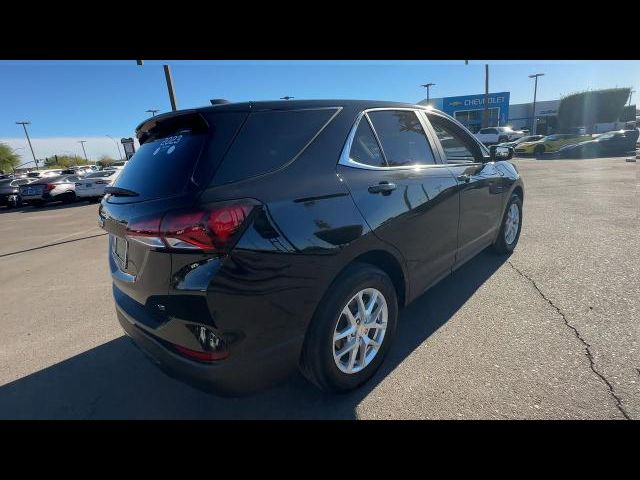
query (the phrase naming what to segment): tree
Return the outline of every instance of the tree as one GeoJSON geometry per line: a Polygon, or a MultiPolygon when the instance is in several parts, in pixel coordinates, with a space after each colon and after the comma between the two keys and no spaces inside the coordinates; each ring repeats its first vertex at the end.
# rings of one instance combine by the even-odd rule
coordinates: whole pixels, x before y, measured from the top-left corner
{"type": "Polygon", "coordinates": [[[615,88],[609,89],[581,92],[569,95],[561,99],[558,111],[558,123],[561,130],[566,130],[572,127],[578,127],[583,126],[587,127],[587,131],[591,131],[596,123],[605,123],[618,121],[621,117],[630,94],[630,88],[615,88]]]}
{"type": "Polygon", "coordinates": [[[116,160],[106,155],[102,155],[96,163],[102,167],[106,167],[112,165],[116,160]]]}
{"type": "Polygon", "coordinates": [[[49,168],[63,167],[65,168],[76,165],[83,165],[87,162],[82,158],[65,154],[51,156],[45,159],[45,166],[49,168]]]}
{"type": "Polygon", "coordinates": [[[0,170],[7,172],[12,170],[17,167],[20,161],[20,157],[13,150],[10,146],[4,143],[0,143],[0,170]]]}

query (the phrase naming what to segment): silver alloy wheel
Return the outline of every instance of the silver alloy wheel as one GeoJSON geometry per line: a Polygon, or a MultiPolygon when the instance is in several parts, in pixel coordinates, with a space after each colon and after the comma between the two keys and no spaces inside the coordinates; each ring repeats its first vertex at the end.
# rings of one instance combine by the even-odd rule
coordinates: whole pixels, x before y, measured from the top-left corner
{"type": "Polygon", "coordinates": [[[388,308],[386,300],[382,293],[374,288],[366,288],[355,294],[342,309],[335,328],[333,338],[333,357],[338,368],[344,373],[353,374],[363,370],[376,356],[382,344],[386,332],[388,317],[388,308]]]}
{"type": "Polygon", "coordinates": [[[505,241],[507,245],[511,245],[514,241],[517,235],[520,223],[520,209],[516,203],[512,203],[507,214],[505,221],[504,235],[505,241]]]}

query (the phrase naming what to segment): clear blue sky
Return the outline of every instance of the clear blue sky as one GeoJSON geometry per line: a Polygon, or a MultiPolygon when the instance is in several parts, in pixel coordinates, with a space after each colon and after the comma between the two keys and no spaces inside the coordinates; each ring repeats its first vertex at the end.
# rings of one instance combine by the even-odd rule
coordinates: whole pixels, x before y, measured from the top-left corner
{"type": "MultiPolygon", "coordinates": [[[[145,61],[144,67],[137,66],[134,60],[117,61],[0,61],[0,139],[24,137],[21,127],[14,123],[18,120],[31,120],[30,134],[34,137],[98,137],[110,134],[117,138],[131,136],[136,125],[147,116],[145,109],[156,108],[166,112],[170,108],[162,67],[162,63],[171,63],[179,108],[207,105],[210,98],[224,98],[234,101],[274,99],[288,94],[297,98],[363,98],[415,102],[424,99],[424,90],[418,85],[428,82],[435,82],[431,95],[435,97],[481,93],[484,88],[484,61],[472,61],[467,65],[462,61],[145,61]]],[[[578,90],[630,86],[640,91],[640,61],[487,61],[490,65],[490,91],[511,91],[511,103],[530,102],[534,85],[527,75],[538,71],[546,74],[539,82],[538,96],[539,100],[550,100],[578,90]]],[[[634,98],[640,102],[640,93],[634,93],[634,98]]]]}

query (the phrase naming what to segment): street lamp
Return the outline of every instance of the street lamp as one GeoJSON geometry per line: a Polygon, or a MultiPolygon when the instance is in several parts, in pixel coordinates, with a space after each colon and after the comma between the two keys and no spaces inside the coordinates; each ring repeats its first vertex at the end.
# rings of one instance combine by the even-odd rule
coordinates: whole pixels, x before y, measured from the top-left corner
{"type": "Polygon", "coordinates": [[[426,88],[427,98],[427,104],[429,103],[430,99],[430,87],[437,85],[434,83],[428,83],[426,84],[419,85],[426,88]]]}
{"type": "Polygon", "coordinates": [[[151,113],[153,117],[156,113],[160,111],[157,109],[149,109],[145,111],[148,113],[151,113]]]}
{"type": "Polygon", "coordinates": [[[83,144],[87,142],[84,140],[80,140],[82,141],[77,142],[81,144],[85,159],[88,163],[88,157],[87,159],[86,151],[84,146],[85,145],[83,144]]]}
{"type": "Polygon", "coordinates": [[[533,114],[532,129],[531,134],[534,135],[536,134],[536,129],[537,125],[536,118],[536,105],[537,89],[538,77],[546,75],[543,73],[537,73],[535,74],[529,75],[529,78],[535,78],[534,91],[533,105],[532,114],[533,114]]]}
{"type": "MultiPolygon", "coordinates": [[[[163,65],[167,87],[172,108],[172,112],[177,110],[177,102],[174,88],[172,75],[170,65],[167,64],[163,65]]],[[[136,60],[138,66],[144,66],[144,60],[136,60]]]]}
{"type": "Polygon", "coordinates": [[[122,160],[122,154],[120,149],[120,145],[112,136],[108,135],[105,135],[110,138],[111,138],[116,145],[119,155],[121,162],[122,160]]]}
{"type": "Polygon", "coordinates": [[[22,125],[29,145],[34,161],[36,166],[36,170],[38,170],[38,161],[35,155],[26,126],[26,125],[30,125],[30,121],[21,121],[15,123],[18,124],[22,125]]]}

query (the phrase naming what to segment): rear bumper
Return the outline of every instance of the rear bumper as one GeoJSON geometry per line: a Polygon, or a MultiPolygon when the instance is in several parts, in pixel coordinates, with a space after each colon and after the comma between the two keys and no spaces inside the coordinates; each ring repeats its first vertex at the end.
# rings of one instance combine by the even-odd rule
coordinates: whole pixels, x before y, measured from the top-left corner
{"type": "Polygon", "coordinates": [[[244,351],[238,355],[231,353],[228,358],[211,364],[194,361],[181,356],[170,350],[158,340],[146,332],[126,310],[116,300],[116,309],[118,320],[125,332],[142,352],[166,374],[201,390],[226,396],[239,396],[259,391],[273,386],[289,377],[297,368],[303,338],[290,339],[277,345],[267,346],[259,352],[250,352],[244,351]]]}

